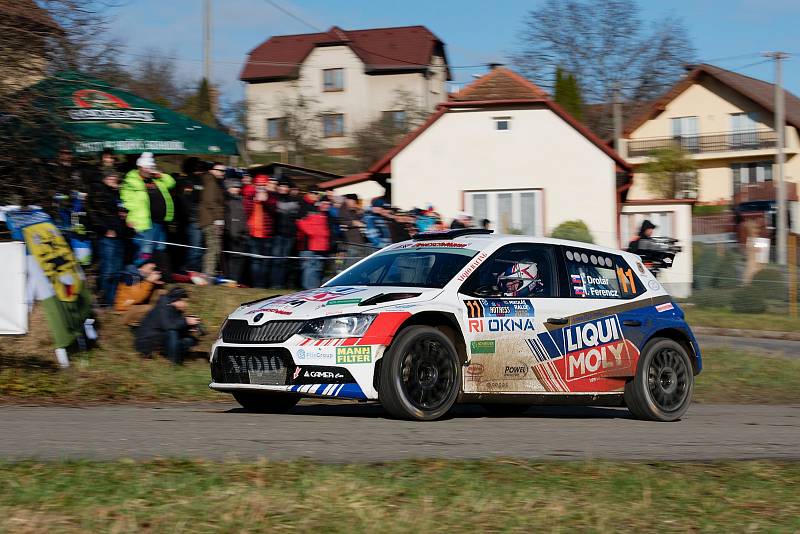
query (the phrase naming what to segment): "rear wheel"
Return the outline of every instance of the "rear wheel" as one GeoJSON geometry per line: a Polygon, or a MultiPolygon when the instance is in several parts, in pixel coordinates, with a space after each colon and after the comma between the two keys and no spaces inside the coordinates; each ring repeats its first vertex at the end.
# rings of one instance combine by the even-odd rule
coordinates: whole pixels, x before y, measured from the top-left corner
{"type": "Polygon", "coordinates": [[[240,391],[231,392],[236,401],[247,411],[257,413],[284,413],[288,411],[297,404],[300,399],[299,395],[268,392],[240,391]]]}
{"type": "Polygon", "coordinates": [[[656,338],[647,344],[641,354],[634,379],[626,385],[624,395],[625,403],[633,415],[640,419],[669,422],[680,419],[689,407],[693,390],[694,380],[691,362],[685,348],[672,339],[656,338]]]}
{"type": "Polygon", "coordinates": [[[412,326],[400,332],[384,356],[380,371],[379,398],[385,409],[392,415],[399,418],[422,420],[432,420],[440,418],[450,410],[458,395],[460,387],[461,369],[455,347],[450,339],[440,331],[434,328],[425,326],[412,326]]]}

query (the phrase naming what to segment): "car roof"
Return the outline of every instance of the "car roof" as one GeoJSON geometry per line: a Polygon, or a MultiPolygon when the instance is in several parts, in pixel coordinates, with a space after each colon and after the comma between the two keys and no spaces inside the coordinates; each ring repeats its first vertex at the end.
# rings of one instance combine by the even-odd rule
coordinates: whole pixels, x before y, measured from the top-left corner
{"type": "Polygon", "coordinates": [[[491,247],[517,243],[530,243],[558,245],[588,249],[617,254],[626,253],[622,250],[589,243],[569,240],[533,236],[510,234],[480,233],[462,233],[453,237],[447,237],[448,232],[443,232],[441,236],[431,233],[432,238],[410,240],[388,247],[392,249],[401,248],[409,248],[420,243],[454,242],[467,244],[474,250],[483,250],[491,247]]]}

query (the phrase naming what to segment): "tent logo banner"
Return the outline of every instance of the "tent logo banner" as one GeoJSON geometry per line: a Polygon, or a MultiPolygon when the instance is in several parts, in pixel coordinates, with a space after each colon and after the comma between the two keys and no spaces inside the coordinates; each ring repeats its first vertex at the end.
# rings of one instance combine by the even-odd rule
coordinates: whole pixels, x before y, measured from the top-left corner
{"type": "Polygon", "coordinates": [[[154,110],[143,108],[133,108],[123,99],[110,93],[93,89],[81,89],[73,92],[72,99],[76,107],[67,108],[67,114],[72,121],[111,121],[134,122],[155,122],[156,118],[154,110]]]}

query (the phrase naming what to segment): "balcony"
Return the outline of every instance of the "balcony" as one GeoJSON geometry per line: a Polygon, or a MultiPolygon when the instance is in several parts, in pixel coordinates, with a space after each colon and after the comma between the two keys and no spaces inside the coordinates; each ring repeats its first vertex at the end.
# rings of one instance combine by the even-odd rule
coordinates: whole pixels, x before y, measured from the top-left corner
{"type": "Polygon", "coordinates": [[[632,139],[627,142],[627,152],[629,158],[649,156],[655,151],[662,149],[681,149],[690,154],[696,154],[726,152],[758,150],[775,148],[777,143],[777,133],[773,130],[756,130],[750,131],[671,137],[632,139]]]}

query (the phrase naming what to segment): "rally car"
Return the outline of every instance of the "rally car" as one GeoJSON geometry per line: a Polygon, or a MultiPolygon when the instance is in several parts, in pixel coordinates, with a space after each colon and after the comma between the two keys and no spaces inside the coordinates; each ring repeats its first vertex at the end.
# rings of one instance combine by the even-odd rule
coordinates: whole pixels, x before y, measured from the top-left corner
{"type": "Polygon", "coordinates": [[[444,416],[456,402],[483,404],[490,412],[515,413],[535,404],[565,404],[624,405],[638,418],[661,421],[679,420],[690,404],[695,376],[701,369],[700,350],[680,308],[635,254],[579,242],[519,236],[496,236],[478,229],[419,234],[412,240],[386,247],[350,267],[320,288],[243,304],[226,319],[211,352],[212,389],[230,393],[245,409],[268,412],[287,411],[303,397],[341,398],[380,402],[392,416],[429,421],[444,416]]]}

